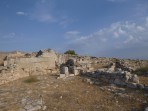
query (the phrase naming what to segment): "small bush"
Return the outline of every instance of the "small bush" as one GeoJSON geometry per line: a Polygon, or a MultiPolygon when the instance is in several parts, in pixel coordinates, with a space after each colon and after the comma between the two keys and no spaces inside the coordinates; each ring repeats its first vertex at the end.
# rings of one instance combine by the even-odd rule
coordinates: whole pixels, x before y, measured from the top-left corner
{"type": "Polygon", "coordinates": [[[37,77],[32,76],[29,77],[23,82],[28,83],[32,83],[40,81],[36,78],[37,77]]]}
{"type": "Polygon", "coordinates": [[[69,50],[64,53],[65,54],[77,55],[74,50],[69,50]]]}

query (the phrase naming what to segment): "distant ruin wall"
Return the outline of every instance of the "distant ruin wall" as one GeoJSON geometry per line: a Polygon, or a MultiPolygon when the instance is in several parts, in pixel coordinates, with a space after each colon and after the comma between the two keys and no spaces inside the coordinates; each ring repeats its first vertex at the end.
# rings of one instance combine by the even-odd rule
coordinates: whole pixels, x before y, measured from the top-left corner
{"type": "Polygon", "coordinates": [[[11,66],[9,67],[14,66],[16,65],[20,67],[18,68],[28,68],[32,67],[33,68],[37,67],[49,69],[54,69],[55,67],[56,61],[54,59],[48,58],[19,58],[15,59],[12,59],[5,61],[5,65],[7,66],[11,66]]]}

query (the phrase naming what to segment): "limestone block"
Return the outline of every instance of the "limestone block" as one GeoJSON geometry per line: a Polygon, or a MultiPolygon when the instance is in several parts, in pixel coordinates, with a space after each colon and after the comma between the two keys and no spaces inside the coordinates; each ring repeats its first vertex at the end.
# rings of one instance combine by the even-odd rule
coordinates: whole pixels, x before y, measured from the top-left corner
{"type": "Polygon", "coordinates": [[[11,68],[10,73],[13,73],[15,71],[12,69],[11,68]]]}
{"type": "Polygon", "coordinates": [[[88,71],[93,71],[95,69],[92,67],[87,68],[90,70],[88,71]]]}
{"type": "Polygon", "coordinates": [[[81,67],[77,67],[75,68],[81,70],[81,67]]]}
{"type": "Polygon", "coordinates": [[[87,67],[90,68],[91,66],[91,64],[87,64],[87,67]]]}
{"type": "Polygon", "coordinates": [[[6,61],[4,61],[4,66],[7,66],[8,64],[8,62],[6,61]]]}
{"type": "Polygon", "coordinates": [[[60,74],[60,78],[65,78],[67,76],[64,74],[60,74]]]}
{"type": "Polygon", "coordinates": [[[46,70],[46,73],[52,73],[52,70],[48,69],[50,70],[46,70]]]}
{"type": "Polygon", "coordinates": [[[79,71],[75,69],[74,70],[74,75],[79,75],[79,71]]]}
{"type": "Polygon", "coordinates": [[[139,83],[139,79],[137,75],[133,75],[131,79],[131,81],[135,83],[139,83]]]}
{"type": "Polygon", "coordinates": [[[28,73],[30,72],[30,69],[28,68],[24,68],[24,71],[28,73]]]}
{"type": "Polygon", "coordinates": [[[73,74],[69,74],[69,76],[76,76],[73,74]]]}
{"type": "Polygon", "coordinates": [[[56,72],[57,74],[57,70],[52,70],[51,73],[55,74],[56,72]]]}
{"type": "Polygon", "coordinates": [[[87,68],[86,64],[81,64],[82,69],[83,68],[87,68]]]}
{"type": "Polygon", "coordinates": [[[144,111],[148,111],[148,107],[146,107],[144,111]]]}

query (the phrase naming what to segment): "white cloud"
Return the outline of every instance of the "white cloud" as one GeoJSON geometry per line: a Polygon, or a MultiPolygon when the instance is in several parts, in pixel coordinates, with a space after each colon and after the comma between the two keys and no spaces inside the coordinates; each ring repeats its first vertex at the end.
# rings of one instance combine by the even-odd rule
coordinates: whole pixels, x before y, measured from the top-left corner
{"type": "Polygon", "coordinates": [[[69,31],[65,33],[65,37],[66,39],[75,38],[73,37],[77,38],[79,36],[80,32],[75,30],[71,31],[69,31]]]}
{"type": "Polygon", "coordinates": [[[60,17],[59,24],[61,26],[65,28],[70,24],[74,22],[75,20],[69,17],[64,15],[65,16],[60,17]]]}
{"type": "Polygon", "coordinates": [[[47,13],[42,13],[40,14],[36,14],[32,15],[32,18],[38,21],[43,22],[54,22],[56,20],[54,18],[51,14],[47,13]]]}
{"type": "Polygon", "coordinates": [[[30,10],[29,17],[33,20],[35,20],[41,22],[50,23],[58,21],[57,20],[57,19],[54,14],[54,6],[52,2],[51,1],[51,0],[46,1],[48,0],[38,0],[34,5],[32,8],[32,10],[30,10]]]}
{"type": "Polygon", "coordinates": [[[17,15],[27,15],[27,13],[20,11],[16,12],[17,15]]]}
{"type": "Polygon", "coordinates": [[[14,32],[12,33],[10,33],[2,36],[2,39],[14,39],[16,35],[14,32]]]}
{"type": "Polygon", "coordinates": [[[56,10],[56,6],[53,0],[36,0],[33,6],[31,7],[33,8],[28,9],[28,12],[27,13],[22,11],[19,11],[15,13],[18,15],[23,16],[27,16],[29,20],[33,20],[44,23],[56,23],[64,28],[65,28],[70,24],[74,22],[74,21],[75,20],[70,17],[64,14],[64,15],[60,13],[60,10],[56,10]]]}
{"type": "Polygon", "coordinates": [[[70,39],[68,44],[67,47],[75,49],[79,52],[83,54],[89,53],[89,54],[98,56],[97,55],[102,56],[100,55],[107,56],[113,56],[128,57],[132,57],[132,58],[136,57],[140,58],[144,57],[148,56],[148,52],[146,53],[144,52],[145,55],[141,56],[141,51],[147,50],[148,48],[148,21],[146,17],[145,20],[140,23],[132,22],[128,21],[122,22],[117,22],[110,25],[112,26],[105,28],[101,29],[89,35],[83,36],[80,35],[70,39]],[[133,54],[132,52],[136,50],[137,51],[137,55],[133,54]],[[120,54],[122,53],[122,55],[120,54]],[[122,49],[122,52],[121,51],[122,49]]]}
{"type": "Polygon", "coordinates": [[[106,1],[113,2],[123,2],[128,0],[108,0],[106,1]]]}
{"type": "Polygon", "coordinates": [[[66,34],[71,35],[76,35],[80,33],[79,31],[69,31],[67,32],[66,33],[66,34]]]}

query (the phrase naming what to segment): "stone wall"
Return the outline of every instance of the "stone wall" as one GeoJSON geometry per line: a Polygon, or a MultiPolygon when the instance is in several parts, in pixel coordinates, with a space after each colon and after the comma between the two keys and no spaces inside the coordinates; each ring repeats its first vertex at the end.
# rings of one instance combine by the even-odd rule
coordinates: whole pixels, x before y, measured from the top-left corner
{"type": "Polygon", "coordinates": [[[49,73],[53,73],[57,72],[56,63],[57,62],[53,59],[47,57],[45,58],[24,58],[10,59],[5,61],[5,67],[1,68],[0,79],[0,84],[2,84],[6,83],[10,81],[16,80],[21,78],[26,77],[30,75],[41,75],[49,73]]]}
{"type": "Polygon", "coordinates": [[[58,69],[57,65],[58,61],[56,54],[54,51],[47,52],[46,50],[45,54],[43,50],[42,54],[39,50],[40,53],[37,53],[38,55],[38,57],[21,57],[15,56],[17,57],[8,56],[6,60],[4,62],[4,66],[0,68],[0,84],[3,84],[8,82],[11,81],[15,80],[32,75],[41,75],[51,73],[57,73],[58,69]]]}

